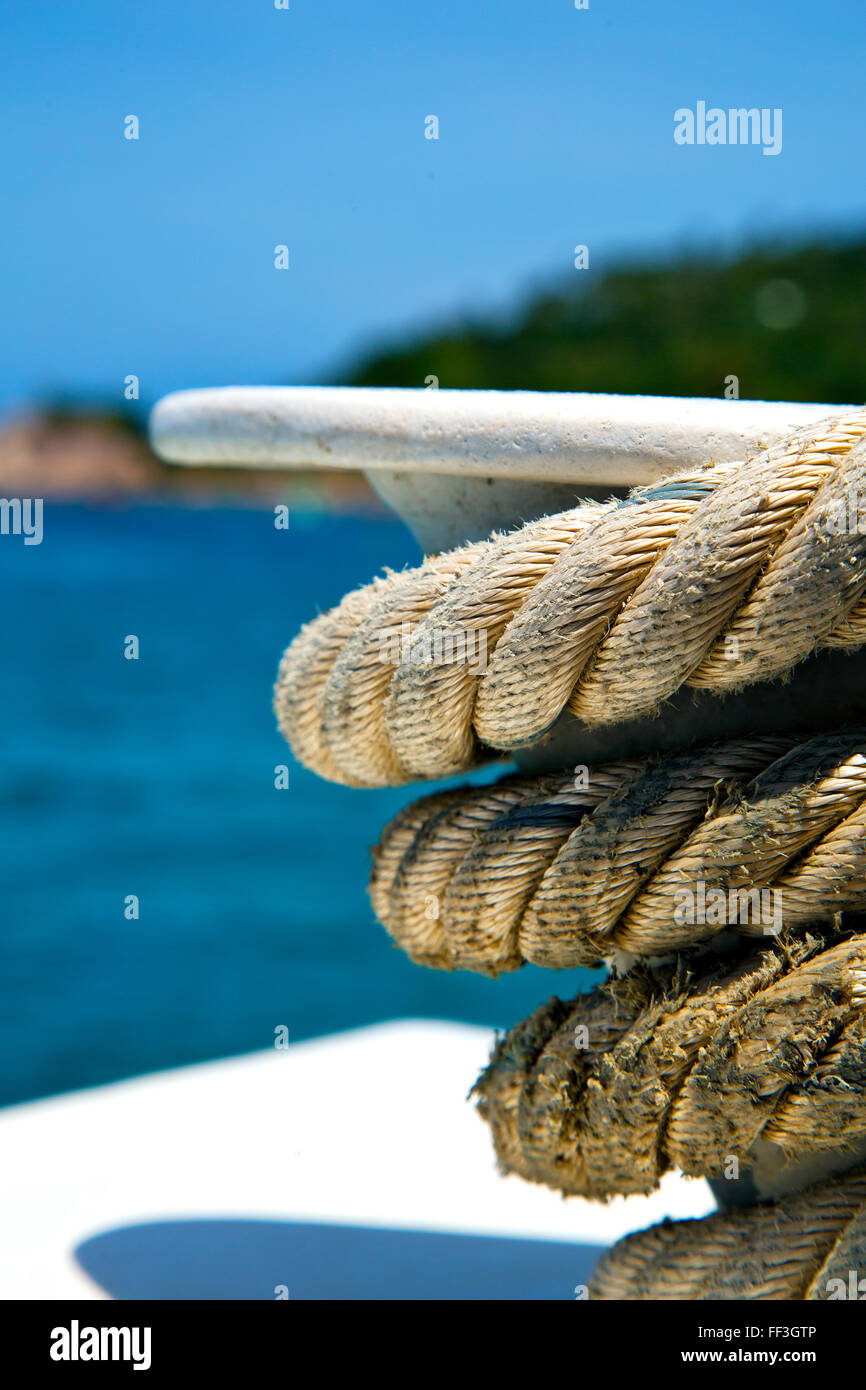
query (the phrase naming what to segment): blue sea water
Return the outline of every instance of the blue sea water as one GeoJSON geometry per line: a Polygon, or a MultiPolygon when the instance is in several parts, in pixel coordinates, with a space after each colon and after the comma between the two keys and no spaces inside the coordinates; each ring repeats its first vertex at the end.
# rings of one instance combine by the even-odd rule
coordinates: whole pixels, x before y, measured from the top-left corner
{"type": "Polygon", "coordinates": [[[0,762],[0,876],[4,917],[0,943],[0,1102],[6,1103],[269,1046],[282,1025],[295,1041],[398,1016],[439,1017],[508,1027],[553,993],[569,994],[587,983],[588,971],[557,975],[530,967],[498,980],[424,970],[409,963],[374,920],[365,892],[369,850],[390,815],[430,786],[364,792],[327,784],[294,763],[275,728],[269,700],[279,654],[302,623],[385,566],[417,561],[415,544],[397,521],[296,513],[289,532],[277,531],[267,510],[46,505],[43,543],[29,548],[13,535],[0,537],[3,756],[0,762]],[[290,789],[274,789],[274,767],[290,764],[290,789]],[[140,899],[140,918],[127,921],[123,902],[132,893],[140,899]],[[124,638],[139,638],[139,660],[124,659],[124,638]]]}

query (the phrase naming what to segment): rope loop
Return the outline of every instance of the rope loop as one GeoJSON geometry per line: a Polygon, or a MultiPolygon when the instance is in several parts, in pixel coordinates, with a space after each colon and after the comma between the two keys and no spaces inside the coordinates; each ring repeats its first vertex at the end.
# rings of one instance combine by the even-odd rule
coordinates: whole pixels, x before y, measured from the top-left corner
{"type": "Polygon", "coordinates": [[[861,1276],[866,1266],[866,1168],[862,1167],[773,1203],[763,1203],[694,1220],[667,1222],[624,1237],[602,1256],[588,1286],[589,1299],[642,1301],[683,1300],[748,1300],[833,1301],[863,1298],[866,1285],[861,1276]]]}
{"type": "Polygon", "coordinates": [[[866,907],[866,728],[852,728],[802,741],[762,738],[714,745],[670,758],[602,765],[576,777],[573,772],[535,777],[507,777],[491,785],[450,791],[414,802],[387,826],[374,853],[370,892],[377,915],[396,942],[418,963],[495,975],[531,962],[554,970],[658,958],[705,945],[730,934],[764,940],[866,907]]]}
{"type": "Polygon", "coordinates": [[[737,956],[706,958],[692,971],[681,959],[665,969],[637,968],[565,1003],[555,997],[501,1039],[475,1087],[481,1113],[490,1125],[500,1168],[564,1192],[597,1199],[651,1191],[671,1167],[691,1176],[729,1178],[755,1165],[755,1145],[772,1145],[786,1165],[866,1142],[866,935],[811,934],[737,956]]]}
{"type": "Polygon", "coordinates": [[[396,785],[419,778],[441,778],[542,739],[566,708],[589,727],[648,716],[684,684],[720,694],[784,675],[819,647],[855,648],[866,640],[866,409],[801,431],[747,463],[711,463],[635,491],[621,502],[589,503],[426,560],[418,568],[376,579],[303,628],[281,661],[275,692],[277,719],[298,760],[328,779],[356,786],[396,785]]]}

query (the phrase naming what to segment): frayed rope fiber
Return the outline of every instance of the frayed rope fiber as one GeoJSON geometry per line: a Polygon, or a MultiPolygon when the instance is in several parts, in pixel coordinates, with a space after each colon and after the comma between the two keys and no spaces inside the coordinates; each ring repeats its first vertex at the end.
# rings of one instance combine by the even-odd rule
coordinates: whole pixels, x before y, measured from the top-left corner
{"type": "Polygon", "coordinates": [[[664,956],[706,943],[725,933],[764,938],[866,907],[866,728],[858,727],[799,741],[767,738],[721,743],[680,755],[535,777],[512,776],[488,786],[461,788],[420,799],[396,815],[374,851],[370,893],[375,912],[391,936],[417,963],[448,969],[468,969],[493,975],[530,963],[561,969],[664,956]]]}
{"type": "Polygon", "coordinates": [[[861,1168],[773,1203],[764,1203],[695,1220],[667,1222],[624,1237],[603,1255],[587,1287],[590,1300],[658,1301],[774,1300],[819,1301],[862,1298],[860,1273],[866,1266],[866,1168],[861,1168]]]}
{"type": "Polygon", "coordinates": [[[693,1176],[730,1177],[732,1160],[748,1169],[754,1144],[773,1144],[786,1162],[844,1149],[866,1138],[866,935],[812,934],[798,940],[786,939],[742,957],[704,959],[692,974],[681,960],[666,968],[638,967],[567,1003],[554,998],[497,1042],[491,1061],[475,1086],[481,1113],[490,1125],[500,1168],[567,1193],[602,1199],[621,1194],[650,1192],[670,1167],[693,1176]]]}
{"type": "Polygon", "coordinates": [[[590,503],[432,558],[413,570],[377,579],[304,627],[281,661],[275,692],[277,721],[299,761],[330,780],[357,786],[381,786],[455,774],[498,750],[511,750],[541,740],[565,708],[590,727],[649,715],[684,684],[720,694],[785,675],[818,647],[855,648],[866,641],[866,536],[859,527],[857,498],[866,498],[866,410],[853,415],[810,427],[746,463],[715,463],[633,492],[622,503],[590,503]]]}

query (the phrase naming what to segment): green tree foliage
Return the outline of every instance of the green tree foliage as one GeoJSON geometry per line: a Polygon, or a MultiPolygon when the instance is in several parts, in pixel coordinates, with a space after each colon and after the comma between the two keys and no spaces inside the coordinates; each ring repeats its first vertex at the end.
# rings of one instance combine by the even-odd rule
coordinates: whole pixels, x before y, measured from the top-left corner
{"type": "Polygon", "coordinates": [[[533,297],[508,323],[476,321],[371,355],[349,376],[350,384],[419,387],[433,374],[441,387],[519,389],[709,396],[725,395],[725,378],[737,376],[740,397],[861,404],[866,396],[866,237],[834,242],[815,242],[797,247],[755,247],[732,259],[697,254],[673,263],[616,266],[606,272],[574,271],[573,281],[533,297]]]}

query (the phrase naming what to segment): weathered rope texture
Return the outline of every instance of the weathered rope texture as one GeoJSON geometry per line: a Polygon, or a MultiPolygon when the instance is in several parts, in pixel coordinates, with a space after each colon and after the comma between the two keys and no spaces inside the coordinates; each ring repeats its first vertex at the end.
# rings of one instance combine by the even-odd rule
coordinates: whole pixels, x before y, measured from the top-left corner
{"type": "Polygon", "coordinates": [[[866,475],[866,411],[804,430],[746,464],[713,464],[633,492],[623,503],[591,503],[425,561],[416,569],[375,580],[303,628],[282,659],[274,697],[278,721],[298,760],[327,778],[363,787],[450,775],[474,764],[488,749],[511,750],[540,740],[566,707],[589,726],[648,715],[684,684],[722,693],[783,675],[820,646],[852,648],[866,643],[866,526],[859,526],[866,475]]]}
{"type": "Polygon", "coordinates": [[[497,974],[529,962],[555,969],[662,956],[706,943],[726,932],[765,938],[866,907],[866,728],[855,728],[796,742],[766,738],[720,744],[671,758],[606,765],[582,773],[505,778],[492,785],[441,793],[409,805],[386,828],[374,853],[370,891],[376,914],[391,935],[417,963],[497,974]]]}
{"type": "Polygon", "coordinates": [[[780,1201],[717,1214],[698,1220],[667,1222],[623,1238],[602,1257],[588,1286],[591,1300],[772,1300],[831,1301],[863,1297],[859,1281],[866,1268],[866,1169],[860,1167],[839,1178],[814,1186],[780,1201]]]}
{"type": "Polygon", "coordinates": [[[866,1136],[866,934],[812,934],[733,958],[705,957],[692,975],[681,961],[662,970],[639,967],[567,1003],[554,998],[497,1042],[491,1061],[476,1085],[480,1110],[490,1125],[500,1168],[568,1193],[597,1198],[651,1191],[669,1167],[693,1176],[726,1177],[751,1166],[750,1152],[758,1140],[775,1145],[785,1162],[845,1148],[866,1136]]]}

